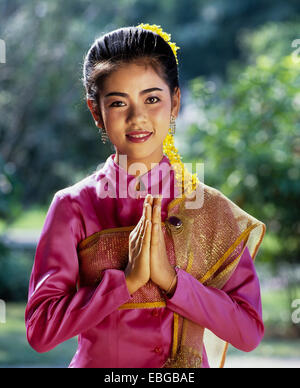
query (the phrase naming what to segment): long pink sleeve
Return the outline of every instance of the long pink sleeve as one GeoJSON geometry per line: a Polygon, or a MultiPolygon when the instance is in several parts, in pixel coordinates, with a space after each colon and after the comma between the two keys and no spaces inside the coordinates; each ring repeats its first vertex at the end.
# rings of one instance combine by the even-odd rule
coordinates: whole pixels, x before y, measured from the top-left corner
{"type": "Polygon", "coordinates": [[[234,273],[230,279],[221,290],[211,287],[202,284],[190,274],[181,269],[177,269],[178,279],[176,289],[171,299],[166,297],[167,307],[177,313],[208,329],[222,339],[228,342],[238,349],[246,352],[251,351],[257,347],[263,337],[264,331],[264,326],[262,320],[262,311],[259,282],[252,259],[249,252],[248,248],[246,248],[234,273]]]}
{"type": "Polygon", "coordinates": [[[131,298],[126,284],[124,272],[120,270],[107,269],[97,288],[83,287],[77,290],[76,286],[78,275],[78,259],[76,249],[77,244],[82,238],[82,232],[79,227],[77,210],[68,197],[61,197],[56,194],[50,206],[36,251],[35,261],[30,280],[28,302],[25,313],[25,319],[27,331],[27,337],[30,344],[37,352],[47,352],[60,343],[99,324],[102,320],[131,298]]]}

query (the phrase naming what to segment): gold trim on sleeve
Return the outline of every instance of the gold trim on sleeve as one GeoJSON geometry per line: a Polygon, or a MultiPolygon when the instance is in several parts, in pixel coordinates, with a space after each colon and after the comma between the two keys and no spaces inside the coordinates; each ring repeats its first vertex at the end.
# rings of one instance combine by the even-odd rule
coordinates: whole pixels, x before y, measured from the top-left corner
{"type": "Polygon", "coordinates": [[[121,310],[126,309],[145,308],[151,308],[166,307],[166,302],[151,302],[147,303],[126,303],[122,305],[117,309],[121,310]]]}
{"type": "Polygon", "coordinates": [[[177,313],[173,313],[174,319],[174,323],[173,338],[172,355],[172,357],[176,357],[175,356],[177,352],[178,340],[178,321],[179,317],[177,313]]]}

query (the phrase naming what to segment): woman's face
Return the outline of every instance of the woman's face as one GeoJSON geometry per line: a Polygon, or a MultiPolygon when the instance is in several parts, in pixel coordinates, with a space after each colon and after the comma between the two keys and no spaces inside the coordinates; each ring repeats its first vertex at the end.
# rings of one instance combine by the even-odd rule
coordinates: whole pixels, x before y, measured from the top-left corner
{"type": "Polygon", "coordinates": [[[178,114],[180,105],[180,92],[179,87],[171,100],[169,88],[165,82],[155,71],[150,65],[132,63],[123,66],[111,74],[105,79],[99,98],[99,104],[102,117],[98,117],[98,127],[104,127],[111,141],[116,146],[116,155],[115,159],[117,163],[119,155],[127,155],[128,168],[131,163],[138,162],[143,162],[147,167],[148,171],[151,167],[151,163],[159,163],[163,156],[163,142],[169,131],[171,114],[176,118],[178,114]],[[141,132],[146,132],[147,138],[140,139],[129,135],[133,132],[141,136],[141,132]]]}

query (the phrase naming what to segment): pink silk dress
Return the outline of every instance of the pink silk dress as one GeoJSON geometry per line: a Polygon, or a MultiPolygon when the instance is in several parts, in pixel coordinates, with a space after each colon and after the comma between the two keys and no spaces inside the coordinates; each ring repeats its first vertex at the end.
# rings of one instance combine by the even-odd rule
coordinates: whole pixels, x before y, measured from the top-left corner
{"type": "MultiPolygon", "coordinates": [[[[59,344],[78,335],[78,348],[69,366],[75,368],[127,368],[160,368],[171,354],[173,326],[173,311],[208,329],[238,349],[248,352],[257,347],[263,337],[264,331],[259,281],[248,248],[244,252],[238,266],[230,279],[221,290],[203,285],[190,274],[180,268],[176,268],[178,279],[176,288],[172,297],[165,296],[166,307],[129,309],[117,309],[122,305],[132,299],[126,284],[124,271],[115,269],[106,269],[100,283],[94,287],[82,287],[77,289],[79,274],[77,247],[80,242],[89,236],[104,229],[136,225],[142,215],[144,198],[149,190],[140,193],[140,198],[124,196],[123,190],[133,188],[136,181],[134,175],[129,175],[122,167],[115,163],[115,154],[109,156],[102,168],[74,185],[58,191],[54,196],[49,208],[36,250],[35,259],[30,280],[28,299],[25,315],[27,338],[31,346],[38,352],[47,352],[59,344]],[[103,192],[110,193],[104,198],[103,192]]],[[[167,205],[177,195],[177,191],[172,189],[174,176],[166,180],[170,170],[169,160],[165,155],[158,164],[141,177],[142,186],[157,189],[164,197],[162,203],[162,222],[167,218],[167,205]]],[[[205,349],[203,355],[203,367],[209,367],[205,349]]]]}

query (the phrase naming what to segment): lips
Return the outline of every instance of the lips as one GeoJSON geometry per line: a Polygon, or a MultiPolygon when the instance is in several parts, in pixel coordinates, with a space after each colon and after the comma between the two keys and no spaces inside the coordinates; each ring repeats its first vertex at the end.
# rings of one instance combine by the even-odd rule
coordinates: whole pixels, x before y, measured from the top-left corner
{"type": "Polygon", "coordinates": [[[132,142],[137,143],[144,142],[148,140],[152,135],[152,132],[146,131],[133,131],[127,134],[126,135],[127,139],[132,142]]]}
{"type": "Polygon", "coordinates": [[[127,133],[126,136],[132,136],[141,135],[145,135],[145,136],[150,134],[153,132],[147,131],[134,131],[127,133]]]}

